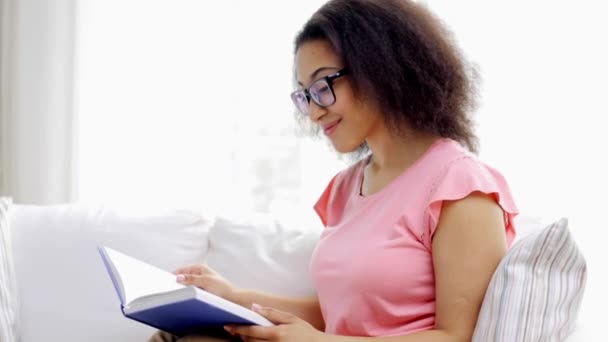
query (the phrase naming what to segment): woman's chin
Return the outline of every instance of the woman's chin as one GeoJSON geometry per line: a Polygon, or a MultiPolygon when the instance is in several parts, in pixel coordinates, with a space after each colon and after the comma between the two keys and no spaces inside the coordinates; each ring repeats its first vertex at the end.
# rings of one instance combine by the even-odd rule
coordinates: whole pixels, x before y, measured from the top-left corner
{"type": "Polygon", "coordinates": [[[338,141],[331,140],[332,144],[334,148],[338,153],[345,154],[349,153],[354,152],[360,147],[360,144],[355,144],[341,143],[338,141]]]}

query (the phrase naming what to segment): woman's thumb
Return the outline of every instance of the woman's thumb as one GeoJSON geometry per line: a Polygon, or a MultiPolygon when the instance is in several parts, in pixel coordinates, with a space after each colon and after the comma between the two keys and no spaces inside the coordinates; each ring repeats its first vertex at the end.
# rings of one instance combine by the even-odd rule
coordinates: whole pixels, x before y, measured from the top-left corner
{"type": "Polygon", "coordinates": [[[201,287],[202,287],[202,277],[200,276],[189,274],[178,274],[176,277],[176,281],[179,283],[186,285],[195,285],[201,287]]]}

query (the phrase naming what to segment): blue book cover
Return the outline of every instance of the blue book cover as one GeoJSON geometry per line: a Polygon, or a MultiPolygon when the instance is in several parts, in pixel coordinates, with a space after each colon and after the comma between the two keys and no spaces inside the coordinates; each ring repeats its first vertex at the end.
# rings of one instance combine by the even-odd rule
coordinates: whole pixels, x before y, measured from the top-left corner
{"type": "Polygon", "coordinates": [[[189,334],[206,333],[210,330],[220,328],[226,324],[241,324],[269,326],[273,324],[258,313],[193,286],[185,286],[177,283],[173,274],[107,247],[99,246],[100,255],[113,284],[119,299],[121,310],[126,317],[178,336],[184,336],[189,334]]]}

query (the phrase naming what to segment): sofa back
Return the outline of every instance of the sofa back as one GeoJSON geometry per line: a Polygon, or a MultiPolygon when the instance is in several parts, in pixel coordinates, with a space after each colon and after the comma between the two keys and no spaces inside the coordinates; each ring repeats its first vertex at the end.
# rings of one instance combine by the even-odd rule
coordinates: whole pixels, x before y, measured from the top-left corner
{"type": "Polygon", "coordinates": [[[237,219],[202,214],[187,210],[166,210],[162,212],[124,210],[78,205],[37,206],[13,205],[10,214],[15,270],[20,301],[19,319],[22,342],[47,341],[143,341],[153,333],[154,329],[123,317],[118,299],[97,251],[97,245],[103,244],[170,271],[185,265],[206,262],[237,285],[287,295],[311,295],[315,291],[306,271],[308,259],[320,230],[289,229],[267,216],[244,214],[237,219]]]}
{"type": "MultiPolygon", "coordinates": [[[[315,293],[308,271],[308,261],[322,230],[321,225],[282,223],[267,215],[242,214],[229,216],[205,215],[187,210],[173,210],[138,212],[80,205],[36,206],[12,205],[9,217],[18,294],[20,298],[19,325],[22,342],[39,341],[145,341],[155,330],[123,317],[119,309],[120,304],[97,251],[97,245],[103,244],[170,271],[180,266],[205,262],[238,286],[289,296],[309,296],[315,293]]],[[[542,228],[540,220],[528,217],[520,217],[516,242],[542,228]]]]}

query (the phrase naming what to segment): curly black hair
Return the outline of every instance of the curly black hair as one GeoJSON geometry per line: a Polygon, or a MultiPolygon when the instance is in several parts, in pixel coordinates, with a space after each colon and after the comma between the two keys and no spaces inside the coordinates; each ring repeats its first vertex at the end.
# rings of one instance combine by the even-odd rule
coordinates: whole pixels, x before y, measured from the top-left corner
{"type": "MultiPolygon", "coordinates": [[[[452,37],[441,21],[422,5],[408,0],[331,0],[315,12],[295,38],[295,53],[303,43],[320,39],[328,40],[345,62],[353,79],[355,91],[377,101],[388,127],[398,134],[406,127],[456,140],[472,152],[477,153],[478,143],[471,114],[476,109],[476,82],[478,78],[474,68],[466,62],[452,37]]],[[[364,143],[361,149],[367,149],[364,143]]]]}

